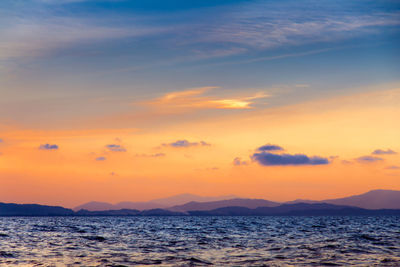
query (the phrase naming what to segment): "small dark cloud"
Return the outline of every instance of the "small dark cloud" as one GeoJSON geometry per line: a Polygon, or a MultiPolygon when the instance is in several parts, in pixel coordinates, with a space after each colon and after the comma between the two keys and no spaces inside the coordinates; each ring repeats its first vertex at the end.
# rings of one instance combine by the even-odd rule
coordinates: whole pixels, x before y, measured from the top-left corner
{"type": "Polygon", "coordinates": [[[156,154],[152,154],[146,155],[149,157],[163,157],[167,155],[164,153],[154,153],[156,154]]]}
{"type": "Polygon", "coordinates": [[[239,157],[236,157],[233,161],[233,165],[236,166],[248,165],[248,162],[246,161],[241,161],[243,160],[239,157]]]}
{"type": "Polygon", "coordinates": [[[274,154],[266,152],[259,153],[254,153],[251,158],[255,161],[264,166],[274,166],[297,165],[324,165],[330,163],[328,159],[319,156],[309,157],[303,154],[293,154],[295,155],[287,154],[274,154]]]}
{"type": "Polygon", "coordinates": [[[341,163],[344,164],[352,164],[352,162],[347,160],[342,160],[341,163]]]}
{"type": "Polygon", "coordinates": [[[156,158],[159,157],[163,157],[167,155],[164,153],[156,153],[154,154],[136,154],[136,157],[152,157],[156,158]]]}
{"type": "Polygon", "coordinates": [[[94,160],[99,161],[104,161],[108,158],[104,157],[98,157],[94,160]]]}
{"type": "Polygon", "coordinates": [[[167,146],[177,148],[184,148],[198,146],[209,146],[211,145],[205,142],[206,141],[195,142],[191,142],[187,140],[177,140],[177,141],[170,143],[166,144],[162,144],[162,146],[167,146]]]}
{"type": "Polygon", "coordinates": [[[282,151],[285,150],[281,147],[277,145],[269,144],[262,146],[257,149],[259,151],[282,151]]]}
{"type": "Polygon", "coordinates": [[[115,144],[108,144],[107,146],[106,144],[106,148],[111,151],[116,152],[126,152],[126,150],[123,146],[115,144]]]}
{"type": "Polygon", "coordinates": [[[389,166],[384,169],[393,170],[400,170],[400,166],[399,166],[391,165],[393,166],[389,166]]]}
{"type": "Polygon", "coordinates": [[[110,175],[112,176],[116,176],[118,175],[114,172],[111,172],[110,175]]]}
{"type": "Polygon", "coordinates": [[[39,149],[44,150],[55,150],[59,149],[58,145],[54,144],[43,144],[39,146],[39,149]]]}
{"type": "Polygon", "coordinates": [[[373,156],[363,156],[355,159],[357,160],[357,161],[361,163],[371,163],[380,161],[384,160],[382,158],[373,156]]]}
{"type": "Polygon", "coordinates": [[[4,141],[4,140],[0,138],[0,143],[3,143],[4,141]]]}
{"type": "Polygon", "coordinates": [[[391,155],[396,154],[398,153],[390,149],[385,150],[379,149],[376,150],[371,153],[374,155],[391,155]]]}

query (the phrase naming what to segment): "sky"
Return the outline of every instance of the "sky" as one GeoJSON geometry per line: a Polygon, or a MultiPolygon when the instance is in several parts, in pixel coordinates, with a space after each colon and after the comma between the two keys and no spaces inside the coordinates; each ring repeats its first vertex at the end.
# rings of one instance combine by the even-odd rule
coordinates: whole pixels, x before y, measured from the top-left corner
{"type": "Polygon", "coordinates": [[[284,0],[280,1],[264,0],[136,0],[1,0],[0,9],[0,202],[53,204],[73,207],[88,201],[142,201],[184,193],[208,196],[227,195],[283,201],[301,198],[324,199],[358,194],[374,189],[400,189],[400,2],[393,0],[284,0]]]}

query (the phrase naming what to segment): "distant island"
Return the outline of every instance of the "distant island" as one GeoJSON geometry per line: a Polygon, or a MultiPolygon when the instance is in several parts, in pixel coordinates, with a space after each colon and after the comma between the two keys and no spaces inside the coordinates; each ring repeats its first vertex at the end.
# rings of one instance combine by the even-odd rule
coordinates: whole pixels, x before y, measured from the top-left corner
{"type": "MultiPolygon", "coordinates": [[[[400,215],[400,191],[388,190],[373,190],[361,195],[344,198],[319,201],[305,200],[297,200],[284,203],[280,203],[261,199],[252,199],[238,198],[226,199],[227,197],[206,198],[188,194],[176,196],[170,198],[158,200],[162,208],[158,208],[156,201],[148,202],[140,202],[140,207],[151,207],[147,209],[124,208],[118,209],[114,209],[114,205],[106,203],[108,208],[101,210],[92,210],[81,208],[73,210],[57,206],[52,206],[33,204],[0,203],[0,216],[340,216],[361,216],[392,215],[400,215]],[[181,204],[167,207],[168,203],[181,204]],[[193,199],[201,201],[191,201],[193,199]]],[[[128,207],[136,205],[137,202],[124,202],[128,207]]],[[[83,207],[92,205],[89,203],[82,205],[83,207]]],[[[99,202],[95,202],[97,207],[100,207],[99,202]]]]}

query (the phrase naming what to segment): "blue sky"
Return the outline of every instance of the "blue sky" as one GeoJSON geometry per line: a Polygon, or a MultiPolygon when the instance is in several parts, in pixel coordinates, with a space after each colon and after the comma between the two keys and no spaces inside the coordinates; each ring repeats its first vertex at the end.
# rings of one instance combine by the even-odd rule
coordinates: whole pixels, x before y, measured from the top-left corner
{"type": "Polygon", "coordinates": [[[268,107],[292,104],[300,101],[346,93],[366,85],[397,82],[399,72],[399,28],[400,4],[396,1],[212,1],[154,0],[148,1],[98,0],[3,0],[0,4],[0,74],[3,99],[3,119],[24,123],[34,124],[46,117],[43,112],[56,104],[54,118],[47,117],[51,121],[61,118],[75,117],[75,111],[88,116],[130,109],[129,103],[135,100],[156,97],[169,92],[205,86],[220,87],[213,94],[245,94],[245,92],[268,91],[273,97],[268,100],[268,107]],[[92,99],[108,99],[101,109],[90,103],[92,99]],[[22,105],[35,112],[27,117],[25,112],[19,112],[14,108],[22,105]],[[72,103],[74,110],[67,109],[72,103]]]}

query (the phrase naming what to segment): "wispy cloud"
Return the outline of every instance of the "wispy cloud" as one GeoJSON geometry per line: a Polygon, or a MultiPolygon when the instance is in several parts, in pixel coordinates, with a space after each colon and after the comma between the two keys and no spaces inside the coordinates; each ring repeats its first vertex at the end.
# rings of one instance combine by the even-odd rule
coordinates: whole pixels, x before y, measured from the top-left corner
{"type": "Polygon", "coordinates": [[[43,144],[39,146],[39,149],[42,150],[58,150],[59,148],[59,146],[55,144],[43,144]]]}
{"type": "Polygon", "coordinates": [[[366,155],[368,156],[363,156],[356,158],[357,161],[361,163],[369,163],[378,162],[383,160],[383,158],[372,156],[366,155]]]}
{"type": "Polygon", "coordinates": [[[106,144],[106,148],[110,151],[117,152],[124,152],[128,151],[122,146],[117,144],[109,144],[107,146],[106,144]]]}
{"type": "Polygon", "coordinates": [[[280,2],[269,2],[257,1],[252,4],[241,5],[240,9],[234,10],[222,17],[220,21],[214,21],[206,31],[201,31],[202,35],[199,39],[205,42],[226,42],[248,47],[260,49],[265,49],[272,48],[284,45],[297,45],[314,42],[324,42],[334,40],[349,38],[376,30],[384,26],[392,26],[399,25],[398,14],[394,11],[385,13],[380,11],[372,10],[368,12],[351,12],[345,8],[340,8],[336,7],[336,13],[320,4],[314,2],[312,3],[305,1],[299,4],[289,6],[284,1],[280,2]],[[304,16],[304,5],[307,5],[307,16],[304,16]]]}
{"type": "Polygon", "coordinates": [[[257,149],[259,151],[282,151],[284,150],[281,146],[269,144],[262,146],[257,149]]]}
{"type": "MultiPolygon", "coordinates": [[[[96,1],[94,0],[34,0],[37,2],[49,4],[52,4],[57,5],[62,4],[77,3],[81,2],[96,1]]],[[[108,0],[111,1],[113,0],[108,0]]]]}
{"type": "Polygon", "coordinates": [[[99,161],[104,161],[108,158],[104,157],[98,157],[94,160],[99,161]]]}
{"type": "Polygon", "coordinates": [[[11,24],[7,27],[0,27],[0,33],[2,37],[0,41],[0,59],[8,59],[24,57],[32,57],[52,54],[58,51],[73,47],[110,40],[132,37],[141,37],[162,32],[164,29],[149,26],[145,27],[136,25],[125,26],[102,23],[95,19],[74,17],[50,16],[45,18],[19,19],[13,19],[11,24]]]}
{"type": "Polygon", "coordinates": [[[379,149],[376,150],[371,153],[374,155],[391,155],[396,154],[398,153],[390,149],[385,150],[379,149]]]}
{"type": "MultiPolygon", "coordinates": [[[[236,55],[252,51],[261,51],[282,46],[293,46],[309,43],[324,42],[349,38],[366,33],[377,32],[384,26],[396,26],[400,24],[398,11],[377,10],[373,9],[367,12],[357,12],[353,9],[349,10],[337,3],[333,12],[329,5],[325,6],[314,2],[305,1],[295,5],[284,1],[252,1],[242,5],[228,5],[227,8],[193,9],[185,13],[165,12],[162,16],[130,10],[130,13],[120,13],[116,19],[115,12],[103,12],[100,20],[94,16],[82,16],[74,15],[64,4],[81,2],[86,0],[35,0],[36,4],[43,6],[39,12],[29,16],[17,10],[13,10],[8,17],[3,15],[6,27],[0,27],[0,59],[6,59],[16,57],[28,57],[47,54],[70,47],[78,47],[83,44],[91,44],[128,37],[143,38],[150,36],[157,35],[157,43],[165,47],[173,41],[189,59],[193,59],[193,54],[198,59],[236,55]],[[54,5],[63,4],[64,9],[60,7],[57,11],[48,8],[49,4],[54,5]]],[[[277,57],[262,57],[258,55],[256,60],[269,60],[277,57]]],[[[116,1],[121,8],[124,1],[116,1]]],[[[291,54],[283,57],[297,55],[302,54],[291,54]]]]}
{"type": "Polygon", "coordinates": [[[183,139],[184,140],[178,140],[174,142],[165,144],[162,144],[162,146],[166,146],[176,148],[184,148],[200,146],[210,146],[210,144],[204,141],[195,142],[191,142],[187,140],[183,139]]]}
{"type": "Polygon", "coordinates": [[[384,169],[393,170],[400,170],[400,166],[392,165],[393,166],[389,166],[384,169]]]}
{"type": "Polygon", "coordinates": [[[153,154],[137,154],[134,156],[139,157],[146,157],[155,158],[164,157],[167,155],[164,153],[155,153],[153,154]]]}
{"type": "Polygon", "coordinates": [[[145,102],[146,105],[158,108],[159,109],[182,110],[189,109],[250,109],[255,100],[268,97],[268,95],[262,92],[257,93],[253,95],[243,97],[225,98],[220,98],[208,96],[204,96],[205,93],[220,87],[209,87],[205,87],[197,88],[181,91],[177,91],[168,93],[159,98],[145,102]]]}
{"type": "Polygon", "coordinates": [[[233,165],[236,166],[248,165],[248,162],[243,160],[239,157],[236,157],[233,161],[233,165]]]}

